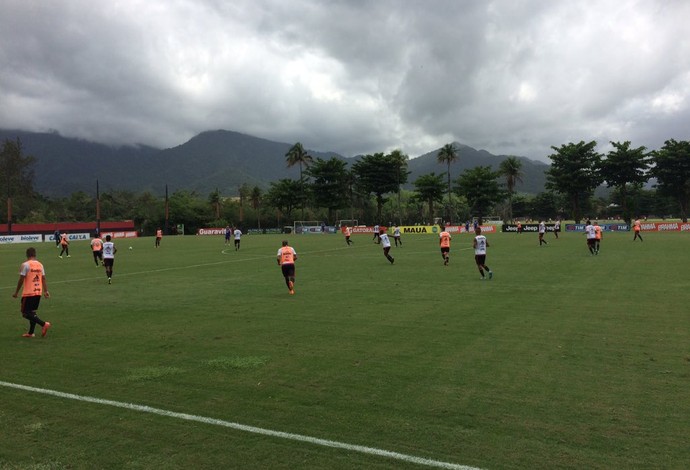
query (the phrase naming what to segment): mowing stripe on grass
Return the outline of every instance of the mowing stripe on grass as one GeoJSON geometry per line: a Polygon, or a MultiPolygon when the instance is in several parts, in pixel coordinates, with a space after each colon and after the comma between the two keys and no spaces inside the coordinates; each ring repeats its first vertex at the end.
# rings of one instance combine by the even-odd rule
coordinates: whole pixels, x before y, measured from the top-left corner
{"type": "Polygon", "coordinates": [[[73,400],[104,405],[180,419],[214,425],[251,433],[302,442],[382,457],[398,460],[431,467],[458,470],[479,470],[479,468],[423,458],[375,448],[339,442],[297,434],[289,433],[235,423],[217,419],[165,410],[151,407],[67,393],[7,382],[0,381],[0,386],[58,397],[73,400]]]}

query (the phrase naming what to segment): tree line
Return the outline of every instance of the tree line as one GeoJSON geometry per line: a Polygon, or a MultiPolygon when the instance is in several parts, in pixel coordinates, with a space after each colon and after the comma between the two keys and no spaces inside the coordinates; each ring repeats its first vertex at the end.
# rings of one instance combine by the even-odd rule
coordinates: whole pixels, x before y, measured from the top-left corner
{"type": "Polygon", "coordinates": [[[357,219],[360,223],[401,224],[432,223],[439,218],[447,223],[461,223],[470,219],[496,215],[503,220],[568,218],[579,222],[584,217],[631,219],[641,215],[676,216],[686,221],[690,194],[690,142],[670,139],[658,150],[650,151],[644,147],[633,147],[630,142],[611,142],[612,149],[605,154],[597,152],[595,141],[553,146],[544,191],[536,195],[521,194],[516,189],[523,177],[521,159],[508,156],[495,170],[488,166],[471,167],[453,178],[451,167],[463,157],[454,143],[445,144],[437,153],[437,162],[446,172],[424,174],[409,182],[408,156],[400,150],[364,155],[351,165],[339,159],[312,158],[299,141],[284,155],[287,167],[299,166],[299,180],[281,179],[264,188],[243,184],[234,195],[223,195],[217,189],[206,196],[183,188],[163,198],[149,192],[113,191],[94,195],[80,191],[63,198],[46,198],[33,190],[35,158],[24,154],[21,140],[5,140],[0,157],[0,194],[7,193],[7,204],[0,216],[9,223],[39,223],[95,220],[97,198],[101,220],[132,220],[144,234],[151,234],[159,227],[184,223],[188,232],[204,227],[232,225],[246,228],[279,227],[292,224],[294,220],[316,220],[332,223],[340,219],[357,219]],[[610,189],[605,197],[595,197],[595,190],[603,185],[610,189]],[[414,189],[402,189],[410,182],[414,189]]]}

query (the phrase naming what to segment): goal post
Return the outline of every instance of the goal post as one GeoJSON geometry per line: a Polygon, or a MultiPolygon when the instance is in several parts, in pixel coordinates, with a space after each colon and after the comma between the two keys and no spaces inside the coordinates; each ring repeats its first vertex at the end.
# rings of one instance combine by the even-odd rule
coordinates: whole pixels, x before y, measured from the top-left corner
{"type": "Polygon", "coordinates": [[[358,220],[356,219],[342,219],[337,221],[336,226],[337,228],[341,228],[346,226],[353,227],[358,225],[358,220]]]}
{"type": "Polygon", "coordinates": [[[325,225],[322,221],[306,220],[304,221],[294,221],[293,228],[293,233],[297,234],[316,233],[322,233],[322,227],[325,225]]]}

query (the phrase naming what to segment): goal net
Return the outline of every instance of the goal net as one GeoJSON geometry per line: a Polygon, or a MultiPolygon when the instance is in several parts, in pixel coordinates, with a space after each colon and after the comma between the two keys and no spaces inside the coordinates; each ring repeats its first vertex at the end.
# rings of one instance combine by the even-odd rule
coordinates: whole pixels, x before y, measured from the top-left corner
{"type": "Polygon", "coordinates": [[[322,232],[322,227],[326,225],[320,221],[295,221],[293,226],[295,234],[320,233],[322,232]]]}
{"type": "Polygon", "coordinates": [[[341,228],[346,226],[353,227],[358,225],[358,220],[356,219],[340,219],[342,220],[338,220],[336,226],[337,228],[341,228]]]}

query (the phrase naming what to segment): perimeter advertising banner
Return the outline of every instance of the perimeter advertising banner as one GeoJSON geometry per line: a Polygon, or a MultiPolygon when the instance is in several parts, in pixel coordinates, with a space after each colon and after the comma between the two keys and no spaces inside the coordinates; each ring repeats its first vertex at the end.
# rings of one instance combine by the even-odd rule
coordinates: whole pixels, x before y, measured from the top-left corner
{"type": "MultiPolygon", "coordinates": [[[[401,235],[410,234],[439,234],[441,230],[438,225],[416,225],[414,226],[399,226],[401,235]]],[[[352,234],[374,234],[374,226],[351,226],[352,234]]],[[[446,231],[452,234],[462,233],[466,233],[465,226],[455,225],[457,226],[447,226],[446,231]]],[[[482,233],[495,233],[497,229],[495,225],[481,225],[482,233]]],[[[394,228],[381,226],[390,236],[391,236],[394,228]]],[[[341,232],[344,233],[345,227],[341,227],[341,232]]],[[[474,229],[469,229],[472,234],[474,229]]]]}
{"type": "MultiPolygon", "coordinates": [[[[539,228],[539,224],[522,224],[522,232],[532,232],[537,233],[539,228]]],[[[503,224],[502,229],[503,232],[513,232],[517,233],[517,224],[503,224]]],[[[554,223],[551,224],[545,224],[546,232],[554,232],[554,223]]]]}
{"type": "Polygon", "coordinates": [[[23,243],[39,243],[43,241],[43,234],[26,234],[24,235],[14,235],[0,236],[0,244],[23,243]]]}
{"type": "MultiPolygon", "coordinates": [[[[616,223],[614,224],[599,224],[603,231],[607,232],[624,231],[630,231],[630,227],[628,224],[620,223],[616,223]]],[[[571,232],[584,232],[585,230],[586,224],[566,224],[566,231],[571,232]]]]}
{"type": "MultiPolygon", "coordinates": [[[[648,232],[658,232],[679,231],[683,232],[690,231],[690,223],[676,222],[646,222],[641,224],[641,231],[648,232]]],[[[600,224],[603,231],[630,231],[631,229],[630,225],[622,223],[616,223],[614,224],[600,224]]],[[[566,231],[584,232],[585,224],[566,224],[566,231]]]]}

